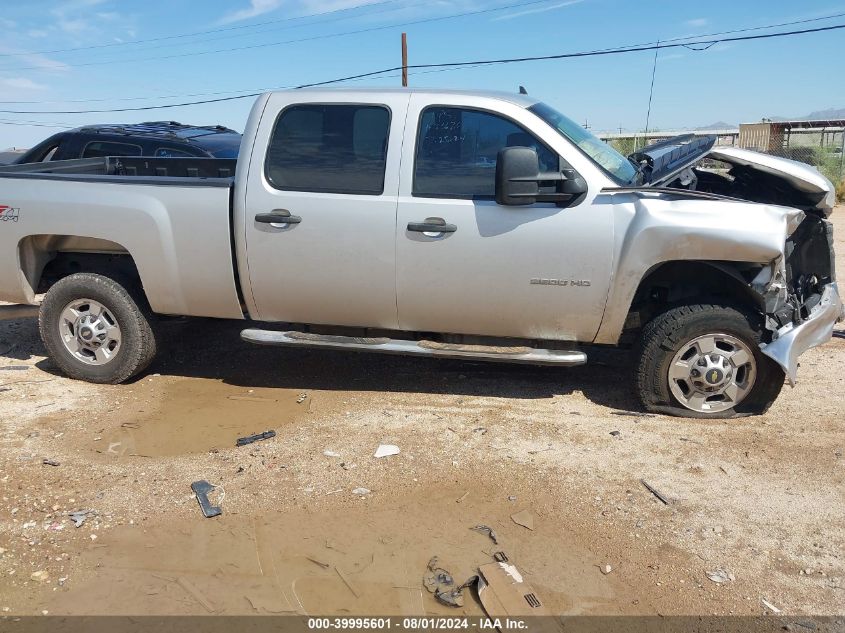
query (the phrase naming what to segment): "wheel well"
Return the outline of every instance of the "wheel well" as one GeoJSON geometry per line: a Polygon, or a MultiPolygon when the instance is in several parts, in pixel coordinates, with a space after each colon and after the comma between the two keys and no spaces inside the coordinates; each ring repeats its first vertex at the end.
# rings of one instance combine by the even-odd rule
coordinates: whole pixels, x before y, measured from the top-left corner
{"type": "Polygon", "coordinates": [[[644,276],[637,289],[624,328],[623,335],[635,332],[657,315],[675,306],[695,300],[724,301],[734,305],[747,307],[759,311],[763,308],[762,298],[750,287],[750,283],[764,266],[760,264],[737,262],[701,261],[673,261],[656,265],[644,276]]]}
{"type": "Polygon", "coordinates": [[[60,235],[35,235],[26,238],[19,243],[19,260],[23,274],[33,295],[46,292],[54,284],[65,277],[80,272],[89,272],[101,274],[130,283],[140,283],[140,276],[133,258],[123,246],[117,243],[96,238],[60,235]]]}

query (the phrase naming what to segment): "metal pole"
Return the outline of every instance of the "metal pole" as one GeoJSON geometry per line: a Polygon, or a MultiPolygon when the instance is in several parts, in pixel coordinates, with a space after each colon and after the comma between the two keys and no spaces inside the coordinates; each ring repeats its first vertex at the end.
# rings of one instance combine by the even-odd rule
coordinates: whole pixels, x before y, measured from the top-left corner
{"type": "Polygon", "coordinates": [[[407,39],[407,35],[404,31],[401,36],[402,70],[402,86],[407,88],[408,84],[408,74],[407,70],[408,62],[407,39]]]}
{"type": "Polygon", "coordinates": [[[841,151],[840,158],[840,171],[839,173],[841,178],[845,177],[845,128],[843,128],[842,133],[841,151]]]}

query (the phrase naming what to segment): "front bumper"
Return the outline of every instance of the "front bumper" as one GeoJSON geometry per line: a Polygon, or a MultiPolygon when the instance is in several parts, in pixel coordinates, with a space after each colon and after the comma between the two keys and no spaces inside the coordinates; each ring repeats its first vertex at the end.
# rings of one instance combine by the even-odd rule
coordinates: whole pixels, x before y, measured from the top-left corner
{"type": "Polygon", "coordinates": [[[797,379],[798,358],[806,351],[823,344],[831,339],[835,323],[843,318],[844,310],[836,283],[831,283],[824,287],[821,301],[813,308],[807,319],[798,325],[790,324],[780,329],[778,338],[771,343],[761,345],[762,352],[777,362],[783,369],[790,384],[794,386],[797,379]]]}

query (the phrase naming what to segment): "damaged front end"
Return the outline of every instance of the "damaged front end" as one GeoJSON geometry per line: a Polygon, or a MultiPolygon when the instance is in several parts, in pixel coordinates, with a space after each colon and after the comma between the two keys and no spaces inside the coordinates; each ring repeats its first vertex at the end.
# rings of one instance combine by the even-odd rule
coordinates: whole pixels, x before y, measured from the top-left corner
{"type": "Polygon", "coordinates": [[[640,165],[651,186],[719,196],[780,207],[788,213],[787,206],[793,212],[788,221],[788,234],[782,255],[761,271],[750,285],[760,296],[771,341],[761,345],[762,351],[782,367],[790,384],[795,385],[799,355],[831,339],[835,323],[845,316],[836,281],[832,225],[827,219],[836,201],[833,184],[814,167],[795,161],[734,147],[715,147],[715,137],[694,137],[690,135],[669,140],[646,148],[631,158],[640,165]],[[713,161],[726,167],[720,170],[705,166],[713,161]]]}
{"type": "Polygon", "coordinates": [[[843,307],[836,282],[832,226],[821,214],[808,212],[786,241],[784,255],[761,273],[752,285],[764,298],[767,329],[771,332],[772,342],[761,345],[762,352],[782,366],[790,385],[794,385],[797,379],[798,358],[806,351],[830,340],[835,323],[843,318],[843,307]]]}

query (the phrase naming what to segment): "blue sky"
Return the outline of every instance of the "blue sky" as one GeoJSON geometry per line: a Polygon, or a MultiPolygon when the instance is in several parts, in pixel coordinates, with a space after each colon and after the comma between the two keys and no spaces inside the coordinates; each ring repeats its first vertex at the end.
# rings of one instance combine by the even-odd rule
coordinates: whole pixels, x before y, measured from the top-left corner
{"type": "MultiPolygon", "coordinates": [[[[4,0],[0,20],[0,110],[72,110],[146,106],[209,98],[323,80],[398,65],[401,31],[408,31],[411,64],[563,53],[616,47],[845,13],[845,1],[712,0],[703,4],[665,0],[369,0],[149,0],[145,3],[122,0],[4,0]],[[452,18],[456,14],[510,6],[523,6],[452,18]],[[405,23],[438,17],[447,19],[401,26],[405,23]],[[246,49],[212,54],[207,51],[234,48],[246,49]]],[[[779,39],[718,44],[703,52],[676,47],[659,53],[650,127],[672,129],[720,122],[754,121],[766,116],[801,116],[815,110],[845,106],[845,30],[779,39]]],[[[595,130],[642,129],[645,122],[654,52],[638,52],[629,54],[411,74],[411,86],[516,90],[519,85],[595,130]]],[[[242,131],[252,99],[142,112],[86,114],[0,114],[0,147],[32,145],[61,128],[91,123],[172,120],[198,124],[224,124],[242,131]]],[[[389,76],[348,85],[399,85],[399,77],[389,76]]],[[[844,17],[780,30],[845,23],[844,17]]]]}

